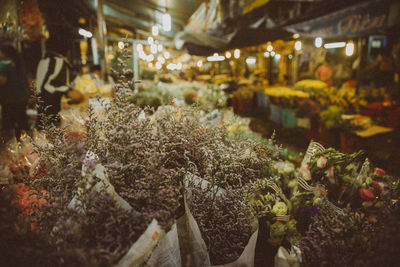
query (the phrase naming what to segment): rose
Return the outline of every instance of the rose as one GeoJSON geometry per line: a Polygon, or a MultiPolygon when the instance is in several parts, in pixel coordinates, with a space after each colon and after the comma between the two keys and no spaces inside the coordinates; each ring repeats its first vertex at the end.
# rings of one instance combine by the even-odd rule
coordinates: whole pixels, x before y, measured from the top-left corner
{"type": "Polygon", "coordinates": [[[379,168],[374,168],[374,174],[378,176],[382,176],[386,174],[386,173],[383,169],[379,168]]]}
{"type": "Polygon", "coordinates": [[[326,174],[330,182],[333,184],[335,183],[334,167],[335,166],[331,166],[326,172],[326,174]]]}
{"type": "Polygon", "coordinates": [[[309,169],[308,165],[304,165],[306,166],[302,166],[300,169],[300,173],[303,178],[308,181],[309,180],[311,180],[311,173],[309,169]]]}
{"type": "Polygon", "coordinates": [[[276,202],[274,205],[272,210],[270,211],[273,213],[274,213],[279,216],[286,215],[288,207],[287,206],[284,202],[276,202]]]}
{"type": "Polygon", "coordinates": [[[317,167],[322,168],[326,167],[327,162],[327,158],[322,156],[317,160],[317,167]]]}
{"type": "Polygon", "coordinates": [[[372,200],[376,197],[374,193],[370,190],[366,189],[360,189],[359,192],[360,197],[365,200],[368,201],[372,200]]]}

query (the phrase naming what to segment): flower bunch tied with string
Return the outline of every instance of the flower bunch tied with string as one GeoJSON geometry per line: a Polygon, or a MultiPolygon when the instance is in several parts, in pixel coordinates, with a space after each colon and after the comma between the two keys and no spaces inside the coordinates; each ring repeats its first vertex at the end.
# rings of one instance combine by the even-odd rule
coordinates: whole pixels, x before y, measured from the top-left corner
{"type": "Polygon", "coordinates": [[[379,216],[385,208],[391,205],[392,199],[396,198],[395,192],[398,187],[399,181],[395,179],[391,176],[386,174],[385,170],[378,168],[372,168],[368,160],[366,160],[363,165],[356,179],[356,190],[355,194],[357,197],[354,203],[358,213],[360,216],[368,221],[373,223],[377,222],[379,216]]]}
{"type": "Polygon", "coordinates": [[[332,148],[326,149],[321,145],[312,141],[308,149],[298,172],[298,183],[301,190],[299,191],[308,191],[313,193],[313,204],[316,205],[322,200],[326,200],[327,199],[338,206],[343,206],[343,204],[348,202],[347,197],[354,180],[360,167],[360,159],[364,153],[360,151],[353,154],[344,154],[332,148]]]}
{"type": "MultiPolygon", "coordinates": [[[[328,200],[327,204],[336,210],[343,208],[349,208],[358,212],[368,220],[374,220],[375,216],[370,217],[368,214],[374,214],[378,213],[380,209],[388,204],[392,190],[389,185],[393,185],[394,178],[385,173],[382,169],[376,168],[372,169],[367,159],[362,165],[363,152],[361,151],[351,154],[344,154],[332,148],[325,149],[321,146],[320,148],[315,150],[303,163],[299,171],[298,184],[303,190],[313,192],[313,197],[312,201],[314,205],[318,205],[323,201],[328,200]]],[[[309,146],[316,146],[313,143],[309,146]]]]}

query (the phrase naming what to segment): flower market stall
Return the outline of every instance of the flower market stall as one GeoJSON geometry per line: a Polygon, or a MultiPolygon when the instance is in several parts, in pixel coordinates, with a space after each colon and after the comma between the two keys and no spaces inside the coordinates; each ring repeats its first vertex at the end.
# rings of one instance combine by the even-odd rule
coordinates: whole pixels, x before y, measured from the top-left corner
{"type": "MultiPolygon", "coordinates": [[[[393,25],[399,25],[394,12],[385,9],[367,12],[369,6],[382,7],[384,3],[400,12],[400,7],[389,0],[357,1],[356,5],[342,1],[206,1],[184,0],[158,1],[67,1],[68,5],[59,0],[25,0],[13,2],[25,35],[37,43],[44,65],[55,70],[42,75],[49,93],[60,98],[61,111],[47,117],[37,108],[42,123],[0,145],[0,266],[177,267],[264,267],[398,266],[400,251],[400,177],[397,171],[399,135],[398,80],[386,86],[384,80],[399,66],[385,62],[385,54],[380,55],[378,64],[370,68],[379,71],[378,83],[365,83],[353,78],[362,72],[356,63],[348,69],[350,61],[363,65],[373,61],[385,47],[400,52],[400,39],[393,25]],[[71,51],[71,62],[45,57],[48,34],[71,51]],[[340,34],[348,31],[357,34],[357,44],[348,38],[342,42],[340,34]],[[66,77],[56,81],[47,82],[61,73],[61,65],[65,66],[66,77]],[[326,54],[334,55],[335,69],[329,69],[326,54]],[[368,34],[386,34],[390,28],[394,33],[392,37],[368,34]],[[373,156],[389,148],[391,155],[373,156]],[[316,70],[324,80],[313,80],[316,70]],[[60,84],[64,91],[50,92],[60,84]],[[364,31],[361,27],[375,28],[376,32],[364,31]],[[371,140],[384,137],[386,143],[371,140]],[[70,81],[69,71],[75,73],[70,81]],[[59,115],[60,124],[54,125],[59,115]]],[[[0,15],[0,38],[11,36],[17,40],[20,32],[0,15]]],[[[35,103],[42,104],[39,96],[31,96],[29,108],[36,112],[35,103]]],[[[7,78],[0,72],[0,90],[9,86],[7,78]]],[[[27,47],[23,44],[15,44],[19,53],[27,47]]]]}
{"type": "MultiPolygon", "coordinates": [[[[373,166],[362,153],[344,154],[332,148],[326,149],[321,145],[312,141],[302,161],[288,161],[283,150],[273,139],[263,140],[258,137],[250,137],[247,122],[224,110],[214,111],[207,106],[218,107],[219,101],[212,100],[205,106],[186,101],[186,90],[193,90],[183,83],[180,98],[186,105],[168,105],[172,102],[161,102],[151,107],[141,107],[138,96],[153,100],[152,96],[141,96],[129,89],[129,81],[121,79],[116,85],[116,96],[109,101],[99,98],[96,105],[92,102],[88,109],[72,115],[76,124],[67,123],[60,129],[48,124],[44,132],[17,144],[11,144],[2,159],[2,169],[1,214],[1,237],[10,247],[2,256],[2,261],[13,266],[23,265],[21,258],[29,257],[32,265],[121,266],[280,266],[284,264],[292,266],[313,266],[317,263],[328,266],[339,261],[342,266],[380,264],[392,264],[398,252],[395,244],[390,251],[379,246],[379,258],[372,244],[394,244],[398,241],[395,230],[398,226],[398,179],[373,166]]],[[[272,102],[285,108],[296,108],[299,102],[309,99],[309,94],[294,90],[281,88],[266,90],[272,102]]]]}

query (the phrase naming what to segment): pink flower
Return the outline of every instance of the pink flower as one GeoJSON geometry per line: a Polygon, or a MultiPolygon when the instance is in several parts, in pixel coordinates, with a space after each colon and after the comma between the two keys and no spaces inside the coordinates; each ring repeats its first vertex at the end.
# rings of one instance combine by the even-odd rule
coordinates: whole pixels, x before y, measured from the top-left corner
{"type": "Polygon", "coordinates": [[[378,176],[382,176],[386,174],[386,173],[383,169],[379,168],[374,168],[374,174],[378,176]]]}
{"type": "Polygon", "coordinates": [[[309,166],[307,165],[303,166],[300,169],[300,173],[303,178],[308,181],[311,180],[311,173],[309,169],[309,166]]]}
{"type": "Polygon", "coordinates": [[[374,193],[371,191],[367,189],[360,189],[359,192],[360,197],[365,200],[368,201],[372,200],[376,197],[374,193]]]}
{"type": "Polygon", "coordinates": [[[322,156],[317,160],[317,167],[322,168],[326,167],[327,162],[327,158],[322,156]]]}
{"type": "Polygon", "coordinates": [[[334,167],[335,166],[331,166],[326,172],[326,174],[330,182],[333,184],[335,183],[334,167]]]}

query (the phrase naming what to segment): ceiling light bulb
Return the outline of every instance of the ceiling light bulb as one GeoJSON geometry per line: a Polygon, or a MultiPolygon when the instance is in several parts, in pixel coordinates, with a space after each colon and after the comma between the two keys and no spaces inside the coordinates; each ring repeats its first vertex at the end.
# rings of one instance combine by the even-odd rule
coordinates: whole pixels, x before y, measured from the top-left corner
{"type": "Polygon", "coordinates": [[[159,29],[157,25],[153,25],[155,26],[152,26],[152,33],[154,36],[158,36],[159,32],[159,29]]]}
{"type": "Polygon", "coordinates": [[[301,41],[296,41],[295,44],[295,50],[299,51],[300,49],[301,51],[302,45],[301,41]]]}
{"type": "Polygon", "coordinates": [[[320,48],[322,45],[322,38],[321,37],[317,37],[316,39],[315,37],[315,46],[316,48],[320,48]]]}
{"type": "Polygon", "coordinates": [[[120,41],[118,43],[118,48],[122,50],[123,48],[124,50],[124,42],[120,41]]]}
{"type": "Polygon", "coordinates": [[[163,30],[167,32],[171,30],[171,17],[168,13],[164,13],[162,17],[163,26],[163,30]]]}
{"type": "Polygon", "coordinates": [[[239,49],[235,49],[234,52],[234,56],[237,60],[240,56],[240,50],[239,49]]]}
{"type": "Polygon", "coordinates": [[[354,53],[354,43],[350,42],[346,44],[346,50],[345,52],[347,56],[352,56],[354,53]]]}
{"type": "Polygon", "coordinates": [[[156,54],[157,52],[157,45],[156,44],[152,44],[150,47],[150,50],[152,54],[156,54]]]}

